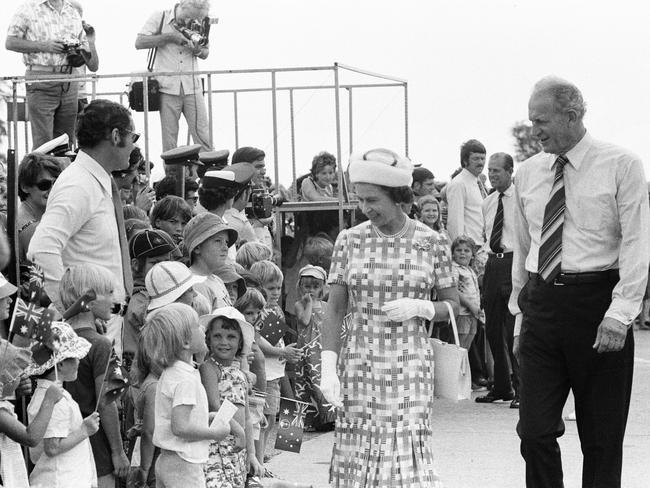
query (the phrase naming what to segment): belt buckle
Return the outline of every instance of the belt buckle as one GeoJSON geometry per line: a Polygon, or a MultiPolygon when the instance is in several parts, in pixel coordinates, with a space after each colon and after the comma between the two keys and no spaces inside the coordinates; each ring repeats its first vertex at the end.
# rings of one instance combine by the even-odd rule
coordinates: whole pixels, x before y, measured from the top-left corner
{"type": "Polygon", "coordinates": [[[555,286],[565,286],[566,284],[559,281],[559,279],[562,274],[560,273],[555,279],[554,277],[553,284],[555,286]]]}
{"type": "Polygon", "coordinates": [[[499,253],[495,253],[496,258],[500,259],[504,258],[505,254],[506,253],[501,252],[499,253]]]}

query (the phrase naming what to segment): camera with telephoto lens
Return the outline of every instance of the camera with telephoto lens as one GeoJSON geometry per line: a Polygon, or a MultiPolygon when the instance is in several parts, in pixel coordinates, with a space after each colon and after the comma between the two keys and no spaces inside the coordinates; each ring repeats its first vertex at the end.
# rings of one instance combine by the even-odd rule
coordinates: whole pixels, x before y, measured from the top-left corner
{"type": "Polygon", "coordinates": [[[188,25],[175,21],[172,26],[183,35],[187,39],[196,46],[208,46],[208,40],[210,24],[210,19],[206,17],[200,21],[192,20],[188,25]]]}
{"type": "Polygon", "coordinates": [[[250,200],[251,206],[246,208],[246,212],[249,217],[253,217],[259,219],[263,219],[271,217],[273,213],[273,207],[280,206],[285,200],[278,196],[270,194],[266,188],[253,188],[250,200]]]}

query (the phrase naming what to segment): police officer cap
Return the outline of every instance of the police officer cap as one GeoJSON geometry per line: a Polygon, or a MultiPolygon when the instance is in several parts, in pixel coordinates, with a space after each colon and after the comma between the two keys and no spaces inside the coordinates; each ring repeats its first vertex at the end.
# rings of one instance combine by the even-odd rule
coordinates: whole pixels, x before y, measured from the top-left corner
{"type": "Polygon", "coordinates": [[[201,148],[201,144],[196,144],[192,145],[182,146],[168,150],[161,154],[161,157],[165,164],[171,165],[202,164],[199,160],[199,152],[201,148]]]}
{"type": "Polygon", "coordinates": [[[250,183],[255,173],[255,169],[253,165],[249,163],[239,163],[225,167],[221,170],[210,170],[206,172],[202,179],[201,184],[205,189],[214,188],[227,188],[231,187],[238,188],[244,187],[250,183]]]}
{"type": "Polygon", "coordinates": [[[56,156],[65,156],[69,149],[69,138],[67,134],[62,134],[62,135],[43,144],[32,151],[51,155],[56,156]]]}
{"type": "Polygon", "coordinates": [[[221,150],[202,152],[199,155],[199,160],[206,166],[214,167],[216,169],[223,169],[228,163],[228,158],[230,154],[228,149],[221,150]]]}

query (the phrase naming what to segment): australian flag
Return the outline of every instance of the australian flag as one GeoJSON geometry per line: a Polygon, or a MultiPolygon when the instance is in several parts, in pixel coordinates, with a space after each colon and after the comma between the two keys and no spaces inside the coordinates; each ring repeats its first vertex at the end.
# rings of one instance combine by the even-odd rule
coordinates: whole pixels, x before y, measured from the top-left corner
{"type": "Polygon", "coordinates": [[[112,350],[107,367],[106,372],[101,390],[100,400],[97,405],[106,405],[119,399],[129,385],[129,382],[126,369],[123,367],[114,350],[112,350]]]}
{"type": "Polygon", "coordinates": [[[282,399],[280,406],[280,415],[275,446],[275,449],[299,453],[302,443],[303,437],[304,421],[308,405],[302,402],[297,402],[287,399],[282,399]]]}
{"type": "Polygon", "coordinates": [[[280,339],[288,332],[289,332],[295,335],[295,331],[289,328],[283,318],[279,314],[272,310],[264,310],[263,314],[258,324],[258,328],[260,335],[266,339],[273,346],[277,345],[280,339]]]}
{"type": "Polygon", "coordinates": [[[55,313],[52,309],[42,307],[32,302],[26,302],[18,298],[15,306],[10,329],[14,333],[46,345],[51,346],[53,341],[51,326],[55,313]]]}

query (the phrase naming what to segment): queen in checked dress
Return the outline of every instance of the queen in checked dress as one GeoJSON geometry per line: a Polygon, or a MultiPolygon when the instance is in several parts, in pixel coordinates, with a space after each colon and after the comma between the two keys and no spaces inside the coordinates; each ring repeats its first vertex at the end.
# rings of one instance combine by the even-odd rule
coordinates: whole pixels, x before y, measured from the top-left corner
{"type": "Polygon", "coordinates": [[[449,301],[456,310],[458,301],[447,240],[420,222],[409,219],[399,204],[412,201],[411,189],[412,166],[409,160],[383,148],[351,156],[349,172],[361,209],[370,220],[340,233],[336,242],[329,279],[331,287],[328,311],[322,331],[323,341],[321,391],[337,410],[336,429],[329,480],[334,487],[441,487],[433,465],[431,420],[433,395],[433,354],[425,332],[425,320],[444,320],[449,316],[445,303],[430,301],[432,289],[436,288],[438,301],[449,301]],[[344,344],[341,339],[342,322],[349,311],[351,315],[344,344]]]}

